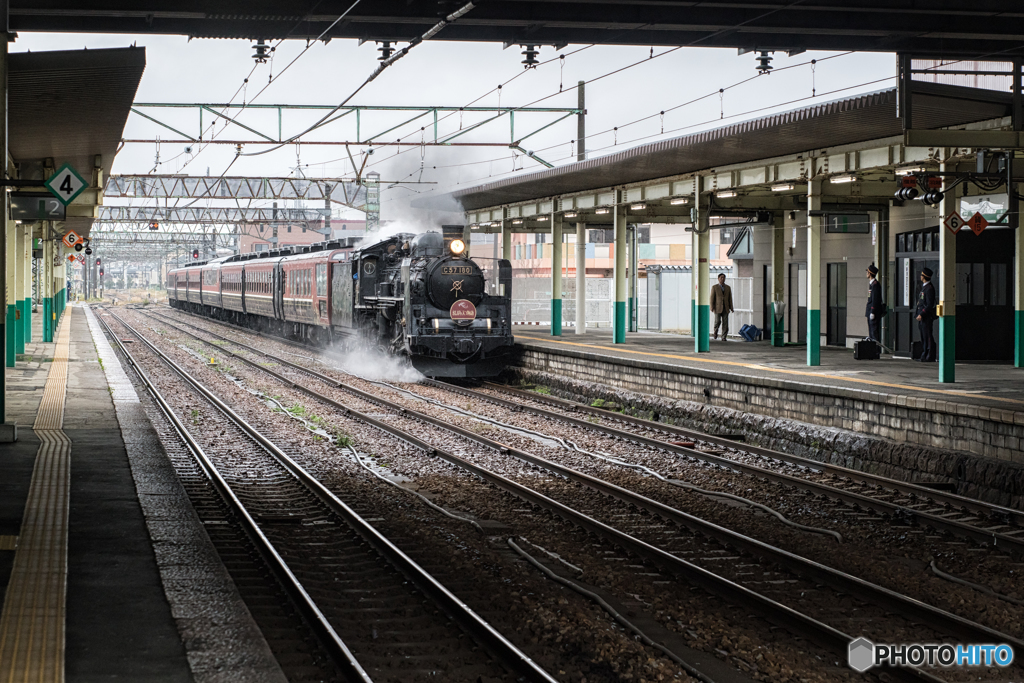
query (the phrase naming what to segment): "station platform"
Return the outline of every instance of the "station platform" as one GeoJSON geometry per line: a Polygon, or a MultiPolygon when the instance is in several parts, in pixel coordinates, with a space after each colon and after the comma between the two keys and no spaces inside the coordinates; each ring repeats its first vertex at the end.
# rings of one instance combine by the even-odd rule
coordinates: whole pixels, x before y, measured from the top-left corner
{"type": "MultiPolygon", "coordinates": [[[[168,682],[239,680],[255,672],[253,680],[277,680],[280,672],[180,488],[151,423],[92,314],[82,306],[70,306],[60,322],[55,343],[29,342],[14,368],[7,368],[7,422],[17,422],[17,441],[0,447],[0,681],[86,681],[139,680],[168,682]],[[239,647],[239,634],[257,644],[239,647]]],[[[42,339],[40,316],[34,316],[33,340],[42,339]]]]}
{"type": "Polygon", "coordinates": [[[914,446],[900,449],[904,458],[933,448],[950,452],[940,463],[914,466],[936,468],[936,474],[965,467],[960,453],[1022,466],[1018,484],[1024,494],[1024,371],[1007,364],[956,364],[957,383],[939,383],[937,365],[886,356],[876,361],[855,361],[851,349],[822,347],[819,367],[806,366],[806,346],[773,347],[767,342],[711,341],[710,353],[696,353],[692,337],[662,333],[628,333],[625,344],[613,344],[609,329],[589,329],[582,335],[567,327],[561,337],[552,337],[548,326],[515,329],[519,368],[527,372],[539,372],[580,384],[593,383],[650,396],[651,410],[670,409],[669,402],[681,400],[700,404],[707,418],[731,423],[733,429],[764,429],[764,420],[751,420],[750,415],[787,419],[914,446]],[[709,408],[722,408],[712,419],[709,408]]]}

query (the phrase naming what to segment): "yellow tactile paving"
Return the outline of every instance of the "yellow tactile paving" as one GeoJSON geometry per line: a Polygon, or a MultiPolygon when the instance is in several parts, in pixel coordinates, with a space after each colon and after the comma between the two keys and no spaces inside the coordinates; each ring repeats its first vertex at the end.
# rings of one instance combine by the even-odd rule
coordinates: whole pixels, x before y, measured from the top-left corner
{"type": "Polygon", "coordinates": [[[62,683],[64,678],[65,607],[67,564],[68,512],[71,443],[62,430],[70,340],[70,315],[65,315],[59,328],[53,363],[49,371],[34,429],[41,442],[33,473],[10,579],[0,620],[0,683],[62,683]]]}
{"type": "MultiPolygon", "coordinates": [[[[774,373],[830,379],[841,381],[919,392],[977,398],[977,394],[952,390],[937,389],[908,385],[816,372],[793,370],[748,363],[697,357],[690,355],[679,355],[640,351],[624,348],[610,348],[606,346],[557,340],[549,338],[540,338],[516,333],[517,338],[529,339],[535,341],[595,349],[606,352],[612,351],[629,355],[658,357],[690,361],[698,363],[734,366],[774,373]]],[[[984,399],[1015,404],[1024,404],[1022,400],[996,396],[984,395],[984,399]]]]}

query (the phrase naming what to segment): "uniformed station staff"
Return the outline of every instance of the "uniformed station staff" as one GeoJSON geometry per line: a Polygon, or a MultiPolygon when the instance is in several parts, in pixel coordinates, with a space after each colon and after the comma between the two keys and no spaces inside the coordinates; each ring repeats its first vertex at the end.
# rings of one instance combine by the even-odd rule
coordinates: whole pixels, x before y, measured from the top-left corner
{"type": "Polygon", "coordinates": [[[922,353],[919,359],[922,362],[937,362],[936,346],[932,331],[933,321],[937,318],[936,311],[936,294],[934,286],[931,282],[933,271],[928,268],[923,268],[920,275],[920,279],[922,283],[916,307],[916,318],[918,322],[922,343],[922,353]]]}
{"type": "Polygon", "coordinates": [[[877,279],[878,268],[872,264],[867,267],[866,275],[869,281],[868,297],[865,314],[867,319],[869,332],[868,339],[881,342],[881,320],[885,311],[885,306],[881,286],[877,279]]]}

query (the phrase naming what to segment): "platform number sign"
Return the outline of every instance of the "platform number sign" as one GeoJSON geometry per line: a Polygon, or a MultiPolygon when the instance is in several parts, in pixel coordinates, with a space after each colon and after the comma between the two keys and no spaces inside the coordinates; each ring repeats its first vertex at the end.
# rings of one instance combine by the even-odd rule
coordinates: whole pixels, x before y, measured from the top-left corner
{"type": "Polygon", "coordinates": [[[48,190],[66,206],[84,191],[88,184],[69,163],[65,163],[45,184],[48,190]]]}
{"type": "Polygon", "coordinates": [[[955,234],[959,231],[964,224],[964,221],[960,215],[955,211],[946,217],[944,223],[951,232],[955,234]]]}

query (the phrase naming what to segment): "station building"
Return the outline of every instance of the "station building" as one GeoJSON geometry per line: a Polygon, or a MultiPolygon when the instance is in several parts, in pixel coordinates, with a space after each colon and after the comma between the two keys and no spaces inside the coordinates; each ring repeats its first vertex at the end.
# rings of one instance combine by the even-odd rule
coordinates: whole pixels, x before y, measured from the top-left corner
{"type": "MultiPolygon", "coordinates": [[[[501,235],[503,256],[516,262],[518,233],[544,234],[544,257],[569,267],[551,269],[552,311],[561,311],[563,297],[590,314],[577,263],[591,276],[589,256],[564,236],[579,242],[596,228],[613,234],[614,305],[611,312],[615,343],[625,343],[627,330],[658,329],[655,308],[670,305],[690,310],[695,349],[709,351],[709,290],[715,270],[712,248],[728,230],[728,246],[716,255],[729,260],[729,275],[749,282],[749,321],[774,345],[806,344],[806,365],[818,365],[822,346],[846,347],[868,334],[865,310],[868,293],[866,269],[876,263],[889,311],[882,323],[882,341],[895,355],[919,355],[920,333],[913,316],[923,267],[931,269],[942,312],[933,329],[940,346],[939,379],[953,382],[955,361],[995,361],[1022,364],[1020,241],[1016,228],[1016,192],[1005,189],[1015,154],[993,153],[988,134],[1001,130],[1014,137],[1011,94],[996,90],[913,80],[914,130],[906,133],[898,111],[899,89],[892,88],[641,146],[623,152],[463,190],[452,195],[463,204],[472,234],[501,235]],[[648,260],[633,228],[640,225],[678,228],[687,235],[672,247],[696,275],[668,301],[656,293],[670,269],[648,260]],[[894,197],[907,178],[937,185],[942,195],[932,203],[894,197]],[[967,219],[978,213],[988,225],[976,233],[950,215],[967,219]],[[986,154],[969,145],[973,132],[986,154]]],[[[555,337],[573,316],[549,315],[555,337]]]]}

